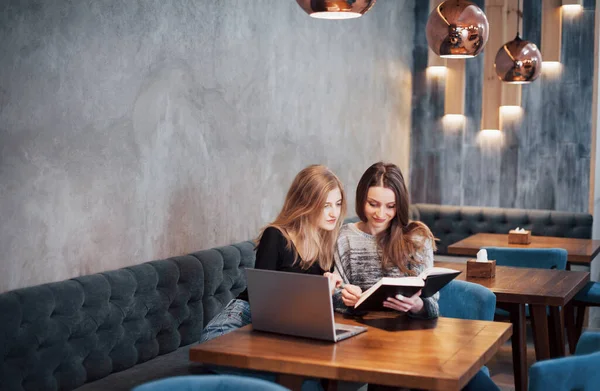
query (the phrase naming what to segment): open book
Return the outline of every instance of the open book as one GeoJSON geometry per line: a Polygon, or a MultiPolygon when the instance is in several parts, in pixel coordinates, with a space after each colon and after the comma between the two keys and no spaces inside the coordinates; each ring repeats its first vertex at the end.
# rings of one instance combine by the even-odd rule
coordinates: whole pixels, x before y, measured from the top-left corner
{"type": "Polygon", "coordinates": [[[460,271],[447,268],[433,267],[422,272],[419,276],[403,277],[384,277],[363,293],[353,308],[370,311],[377,311],[386,310],[382,303],[389,297],[395,297],[399,295],[410,297],[420,290],[422,290],[420,298],[426,298],[431,297],[462,272],[460,271]]]}

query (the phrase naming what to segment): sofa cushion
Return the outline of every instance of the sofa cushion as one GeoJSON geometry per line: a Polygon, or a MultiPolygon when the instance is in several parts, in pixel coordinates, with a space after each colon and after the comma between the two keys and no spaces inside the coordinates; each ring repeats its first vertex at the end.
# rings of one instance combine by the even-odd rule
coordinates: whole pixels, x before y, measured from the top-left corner
{"type": "Polygon", "coordinates": [[[249,241],[227,246],[201,251],[191,254],[201,262],[204,271],[207,277],[204,279],[203,300],[203,312],[204,326],[216,315],[233,299],[246,289],[246,277],[243,269],[249,267],[254,267],[255,258],[255,254],[254,250],[255,246],[253,242],[249,241]]]}

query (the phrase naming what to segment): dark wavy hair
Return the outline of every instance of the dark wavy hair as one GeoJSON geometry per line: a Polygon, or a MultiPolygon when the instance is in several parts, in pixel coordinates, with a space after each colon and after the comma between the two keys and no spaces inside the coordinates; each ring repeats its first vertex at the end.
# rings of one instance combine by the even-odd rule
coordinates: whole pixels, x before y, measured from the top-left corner
{"type": "Polygon", "coordinates": [[[422,250],[425,245],[426,240],[430,240],[435,250],[434,236],[426,225],[418,221],[411,221],[409,217],[410,201],[409,194],[401,171],[395,164],[378,162],[368,168],[359,180],[356,192],[356,212],[360,219],[366,223],[365,207],[368,193],[370,187],[384,187],[393,191],[396,199],[396,213],[389,226],[386,230],[378,234],[376,238],[382,261],[382,268],[387,269],[393,265],[397,266],[402,272],[409,275],[414,274],[408,266],[410,262],[415,263],[421,262],[411,257],[415,253],[422,250]]]}

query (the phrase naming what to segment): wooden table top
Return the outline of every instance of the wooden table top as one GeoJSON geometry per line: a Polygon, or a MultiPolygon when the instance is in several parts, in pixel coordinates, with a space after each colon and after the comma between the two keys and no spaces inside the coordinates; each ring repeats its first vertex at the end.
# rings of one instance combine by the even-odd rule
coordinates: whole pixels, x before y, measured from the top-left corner
{"type": "Polygon", "coordinates": [[[531,244],[508,244],[508,234],[478,233],[448,246],[448,253],[458,255],[475,256],[482,247],[503,247],[526,248],[564,248],[568,253],[568,262],[575,263],[589,264],[600,251],[600,240],[569,238],[538,236],[531,236],[531,244]]]}
{"type": "Polygon", "coordinates": [[[512,325],[507,323],[442,318],[427,320],[410,319],[396,313],[378,313],[355,320],[335,313],[336,322],[357,325],[368,325],[368,331],[345,340],[335,343],[254,331],[250,325],[190,349],[190,360],[203,363],[303,376],[437,390],[460,390],[512,335],[512,325]]]}
{"type": "Polygon", "coordinates": [[[435,262],[435,266],[444,267],[464,271],[456,278],[479,284],[486,287],[496,294],[497,302],[511,303],[540,304],[554,306],[563,306],[572,299],[579,290],[585,286],[590,279],[590,272],[574,271],[496,266],[496,273],[494,278],[467,278],[466,263],[442,262],[435,262]]]}

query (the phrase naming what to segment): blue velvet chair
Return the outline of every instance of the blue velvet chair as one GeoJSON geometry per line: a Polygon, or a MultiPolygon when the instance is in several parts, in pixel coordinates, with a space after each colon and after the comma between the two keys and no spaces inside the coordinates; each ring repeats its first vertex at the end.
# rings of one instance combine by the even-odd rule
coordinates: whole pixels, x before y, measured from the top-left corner
{"type": "Polygon", "coordinates": [[[154,381],[136,387],[131,391],[195,391],[199,390],[208,391],[230,391],[240,390],[253,391],[288,391],[288,389],[275,383],[264,380],[249,377],[229,375],[204,375],[200,376],[183,376],[167,378],[154,381]]]}
{"type": "MultiPolygon", "coordinates": [[[[440,316],[454,318],[491,321],[494,317],[496,302],[496,295],[488,289],[480,285],[460,280],[453,280],[440,291],[439,304],[440,316]]],[[[488,368],[484,366],[473,378],[462,391],[491,390],[498,390],[498,388],[493,382],[490,377],[488,368]]]]}
{"type": "Polygon", "coordinates": [[[600,389],[600,332],[586,332],[581,337],[578,343],[574,356],[542,361],[536,363],[529,369],[529,391],[563,390],[594,391],[600,389]]]}
{"type": "Polygon", "coordinates": [[[496,296],[488,289],[480,285],[460,280],[453,280],[440,291],[439,303],[440,315],[444,317],[465,319],[493,321],[494,313],[496,305],[496,296]]]}
{"type": "Polygon", "coordinates": [[[567,250],[556,248],[515,248],[493,247],[486,247],[488,255],[488,259],[492,260],[496,260],[496,265],[500,266],[521,267],[565,270],[567,262],[567,250]]]}

